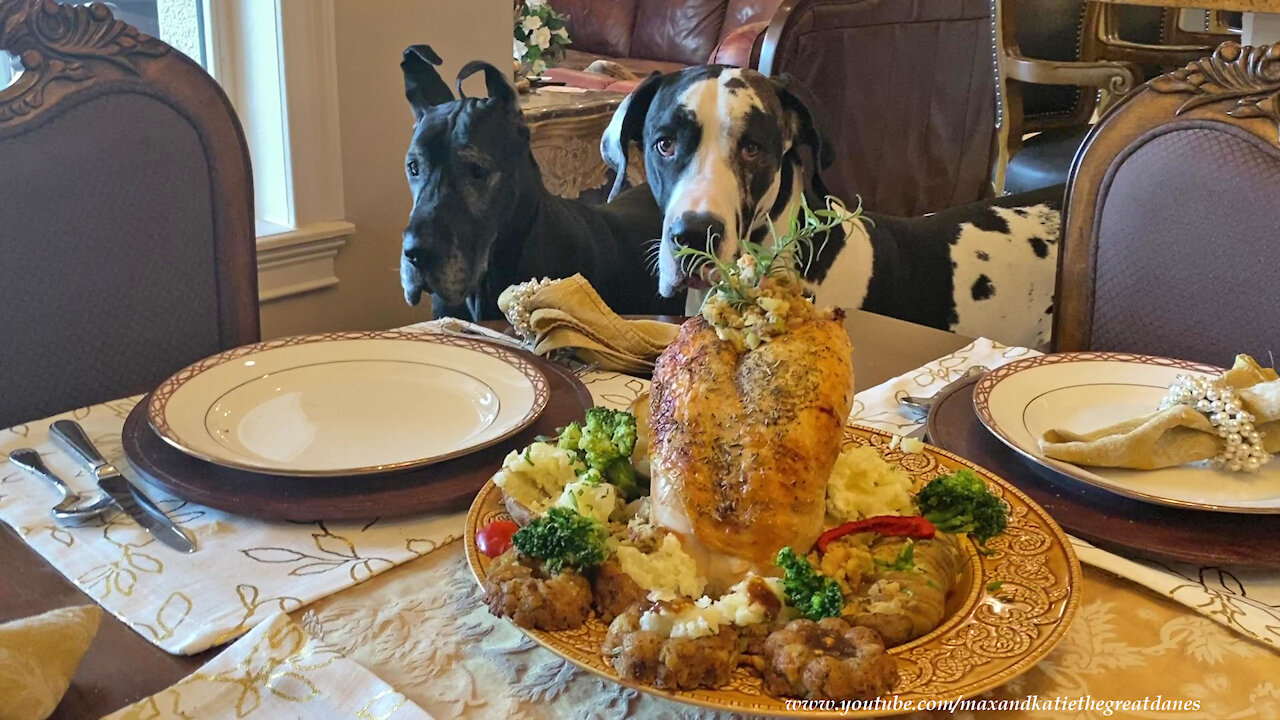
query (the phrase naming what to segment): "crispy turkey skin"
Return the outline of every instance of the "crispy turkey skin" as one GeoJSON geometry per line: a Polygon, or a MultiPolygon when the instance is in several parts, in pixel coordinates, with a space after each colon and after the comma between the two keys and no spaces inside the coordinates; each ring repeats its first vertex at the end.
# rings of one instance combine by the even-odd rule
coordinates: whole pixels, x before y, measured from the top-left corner
{"type": "Polygon", "coordinates": [[[751,351],[739,354],[700,316],[687,321],[656,363],[650,398],[650,448],[652,467],[653,521],[686,536],[691,534],[708,553],[731,556],[751,564],[770,566],[779,549],[787,545],[807,551],[822,530],[826,484],[839,450],[853,395],[852,347],[838,311],[835,318],[809,320],[751,351]]]}

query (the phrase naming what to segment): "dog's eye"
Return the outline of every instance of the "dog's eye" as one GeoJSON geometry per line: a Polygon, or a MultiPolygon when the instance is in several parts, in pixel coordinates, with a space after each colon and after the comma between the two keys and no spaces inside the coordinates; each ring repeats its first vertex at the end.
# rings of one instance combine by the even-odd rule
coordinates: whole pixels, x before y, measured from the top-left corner
{"type": "Polygon", "coordinates": [[[472,179],[479,181],[482,181],[488,178],[491,173],[489,168],[480,164],[472,163],[469,167],[469,173],[472,179]]]}
{"type": "Polygon", "coordinates": [[[675,151],[675,144],[672,138],[663,136],[657,139],[654,145],[655,150],[661,155],[665,157],[670,157],[674,155],[675,151]]]}
{"type": "Polygon", "coordinates": [[[761,152],[761,148],[760,145],[754,142],[749,141],[743,144],[741,151],[743,158],[749,161],[757,159],[761,152]]]}
{"type": "Polygon", "coordinates": [[[419,175],[419,166],[417,161],[410,161],[407,166],[408,171],[411,176],[416,177],[419,175]]]}

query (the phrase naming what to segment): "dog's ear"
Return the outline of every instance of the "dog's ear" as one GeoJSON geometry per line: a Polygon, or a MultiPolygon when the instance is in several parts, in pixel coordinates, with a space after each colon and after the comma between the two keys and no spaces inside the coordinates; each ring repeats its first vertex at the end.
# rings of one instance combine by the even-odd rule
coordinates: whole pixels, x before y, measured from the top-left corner
{"type": "Polygon", "coordinates": [[[655,72],[650,75],[625,98],[615,112],[601,138],[601,153],[605,163],[615,171],[616,177],[608,199],[613,200],[620,191],[625,180],[630,143],[642,140],[644,124],[650,105],[659,86],[662,74],[655,72]]]}
{"type": "Polygon", "coordinates": [[[428,108],[455,100],[448,86],[435,68],[442,63],[441,59],[429,45],[412,45],[404,51],[401,66],[404,76],[406,96],[413,109],[415,121],[420,120],[428,108]]]}
{"type": "Polygon", "coordinates": [[[820,171],[830,166],[835,161],[834,149],[826,129],[825,117],[822,113],[818,104],[814,102],[808,92],[797,84],[791,83],[789,77],[783,76],[774,81],[785,114],[793,130],[793,141],[795,145],[806,145],[810,148],[813,164],[809,187],[823,195],[827,193],[821,178],[820,171]]]}
{"type": "Polygon", "coordinates": [[[504,73],[494,66],[486,62],[477,60],[467,63],[459,72],[455,84],[459,97],[467,97],[462,87],[463,82],[477,72],[483,71],[488,95],[490,99],[515,107],[517,102],[517,94],[514,86],[504,73]]]}

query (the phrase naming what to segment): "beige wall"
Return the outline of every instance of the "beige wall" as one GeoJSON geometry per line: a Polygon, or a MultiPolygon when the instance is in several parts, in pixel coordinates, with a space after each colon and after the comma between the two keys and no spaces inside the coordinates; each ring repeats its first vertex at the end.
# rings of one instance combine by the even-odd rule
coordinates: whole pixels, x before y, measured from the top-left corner
{"type": "MultiPolygon", "coordinates": [[[[336,258],[338,286],[263,304],[261,314],[263,338],[331,330],[389,328],[429,318],[429,298],[413,309],[405,304],[399,285],[398,268],[401,236],[411,205],[402,164],[412,129],[412,114],[406,102],[399,62],[405,46],[418,43],[431,44],[444,61],[441,74],[451,85],[458,68],[472,59],[483,59],[505,68],[511,64],[511,0],[335,0],[335,24],[337,35],[338,87],[346,218],[357,230],[336,258]]],[[[469,93],[483,94],[483,83],[475,76],[467,85],[469,93]]]]}

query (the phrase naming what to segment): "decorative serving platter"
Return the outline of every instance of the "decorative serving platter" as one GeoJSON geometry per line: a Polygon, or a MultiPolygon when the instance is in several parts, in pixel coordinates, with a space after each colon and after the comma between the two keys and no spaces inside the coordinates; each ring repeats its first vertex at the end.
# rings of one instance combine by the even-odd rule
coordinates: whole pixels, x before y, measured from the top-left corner
{"type": "Polygon", "coordinates": [[[1030,461],[1075,480],[1142,501],[1189,509],[1238,513],[1280,514],[1280,459],[1270,462],[1257,473],[1235,473],[1216,470],[1204,462],[1155,470],[1085,467],[1044,457],[1037,442],[1046,430],[1061,427],[1082,434],[1155,411],[1178,374],[1217,375],[1223,370],[1214,366],[1165,358],[1124,353],[1082,352],[1044,355],[1020,359],[985,374],[975,387],[973,398],[976,415],[994,435],[1030,461]]]}
{"type": "MultiPolygon", "coordinates": [[[[947,602],[948,618],[933,632],[888,651],[897,661],[901,680],[889,695],[917,705],[973,695],[1002,684],[1032,667],[1061,640],[1077,608],[1082,580],[1080,566],[1065,535],[1048,514],[1012,485],[958,456],[928,445],[918,454],[891,448],[892,434],[855,424],[846,429],[845,444],[873,446],[883,459],[907,472],[917,487],[942,474],[966,467],[981,475],[990,489],[1009,504],[1011,511],[1007,532],[991,540],[983,553],[969,540],[962,541],[967,563],[947,602]]],[[[714,690],[666,691],[620,678],[599,653],[607,628],[594,614],[581,629],[553,632],[522,630],[529,638],[576,665],[619,684],[671,700],[732,712],[794,717],[879,717],[896,713],[885,708],[826,712],[787,708],[786,700],[765,694],[759,674],[739,666],[729,686],[714,690]]],[[[478,582],[483,584],[491,561],[476,548],[475,532],[493,520],[507,518],[500,489],[490,482],[478,494],[467,517],[465,537],[467,559],[478,582]]]]}
{"type": "Polygon", "coordinates": [[[191,365],[164,381],[152,394],[147,407],[149,423],[158,435],[177,449],[208,462],[245,471],[291,476],[342,477],[385,473],[433,464],[501,442],[529,426],[545,408],[549,398],[547,377],[524,354],[496,344],[446,335],[399,330],[288,337],[233,349],[191,365]]]}

